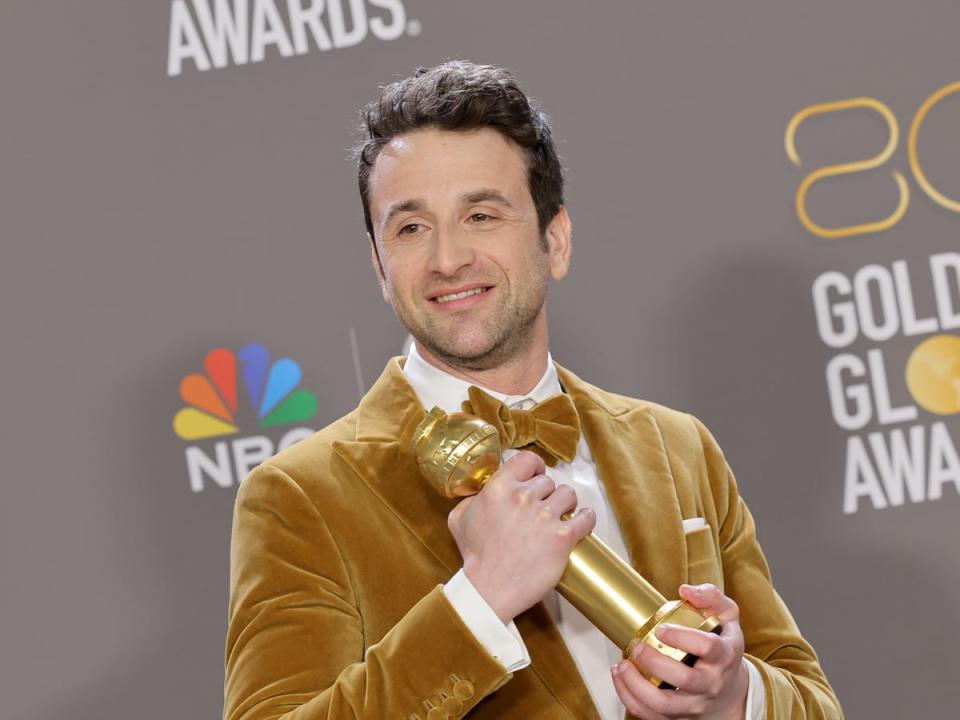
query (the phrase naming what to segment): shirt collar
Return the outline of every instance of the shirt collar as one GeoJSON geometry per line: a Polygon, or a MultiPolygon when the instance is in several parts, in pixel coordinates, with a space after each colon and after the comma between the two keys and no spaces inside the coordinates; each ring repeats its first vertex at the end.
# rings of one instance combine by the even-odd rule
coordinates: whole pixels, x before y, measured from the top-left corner
{"type": "MultiPolygon", "coordinates": [[[[461,412],[461,403],[468,399],[468,388],[474,384],[454,376],[426,362],[418,353],[415,342],[410,345],[409,354],[403,369],[404,374],[417,395],[424,408],[428,410],[436,406],[448,413],[461,412]]],[[[529,392],[518,395],[509,395],[476,385],[511,408],[532,406],[562,391],[556,370],[549,352],[546,372],[529,392]]]]}

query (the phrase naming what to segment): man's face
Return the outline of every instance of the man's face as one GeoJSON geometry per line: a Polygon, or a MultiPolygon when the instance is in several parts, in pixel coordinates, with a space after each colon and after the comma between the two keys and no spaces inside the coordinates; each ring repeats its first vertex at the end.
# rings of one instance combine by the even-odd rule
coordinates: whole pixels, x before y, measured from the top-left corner
{"type": "Polygon", "coordinates": [[[549,276],[559,279],[566,273],[569,257],[569,223],[564,209],[550,224],[545,235],[546,251],[541,241],[536,210],[528,188],[526,159],[521,149],[493,129],[462,132],[423,130],[396,137],[379,153],[370,180],[370,208],[380,261],[375,260],[384,297],[420,345],[453,366],[477,369],[495,367],[525,351],[536,331],[546,332],[545,300],[549,276]]]}

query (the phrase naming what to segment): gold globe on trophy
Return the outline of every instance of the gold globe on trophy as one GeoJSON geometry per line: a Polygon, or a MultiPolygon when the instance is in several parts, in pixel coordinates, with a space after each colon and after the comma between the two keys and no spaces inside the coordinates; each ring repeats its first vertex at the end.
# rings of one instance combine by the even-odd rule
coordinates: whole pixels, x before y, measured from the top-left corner
{"type": "MultiPolygon", "coordinates": [[[[585,616],[629,658],[638,643],[645,643],[661,653],[691,666],[697,661],[696,656],[666,645],[656,638],[655,629],[667,622],[718,634],[721,626],[715,617],[704,618],[696,608],[682,600],[667,600],[644,578],[592,533],[575,546],[557,588],[558,592],[585,616]]],[[[421,473],[435,490],[449,498],[466,497],[478,492],[501,465],[501,442],[496,428],[476,416],[464,413],[448,414],[436,406],[426,416],[413,434],[412,445],[421,473]]],[[[672,688],[670,684],[648,675],[650,682],[662,688],[672,688]]]]}

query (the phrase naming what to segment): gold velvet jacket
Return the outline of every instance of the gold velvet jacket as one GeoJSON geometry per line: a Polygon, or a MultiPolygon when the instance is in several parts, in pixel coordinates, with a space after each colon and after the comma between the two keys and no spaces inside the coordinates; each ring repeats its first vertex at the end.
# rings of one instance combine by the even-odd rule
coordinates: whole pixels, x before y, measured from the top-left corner
{"type": "MultiPolygon", "coordinates": [[[[393,358],[356,410],[256,468],[240,487],[235,506],[231,553],[229,621],[226,645],[225,720],[316,720],[339,719],[441,720],[445,718],[598,720],[597,712],[560,635],[541,602],[515,619],[531,657],[531,666],[510,674],[484,650],[447,600],[441,586],[461,567],[461,558],[445,522],[454,502],[439,496],[420,476],[409,443],[424,411],[402,372],[402,358],[393,358]]],[[[667,597],[676,597],[680,583],[714,582],[739,604],[747,658],[761,671],[769,720],[842,718],[842,710],[811,649],[771,583],[769,570],[755,536],[754,523],[719,447],[704,426],[691,416],[650,403],[604,392],[557,366],[560,382],[575,404],[600,477],[621,528],[634,567],[667,597]],[[709,527],[684,535],[682,518],[703,517],[709,527]]]]}

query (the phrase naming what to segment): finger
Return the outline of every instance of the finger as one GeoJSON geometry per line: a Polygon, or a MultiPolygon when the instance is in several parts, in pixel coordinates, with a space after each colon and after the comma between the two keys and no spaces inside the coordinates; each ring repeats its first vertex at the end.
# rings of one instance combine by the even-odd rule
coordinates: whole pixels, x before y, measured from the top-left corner
{"type": "Polygon", "coordinates": [[[699,696],[687,694],[684,690],[660,689],[652,684],[632,662],[620,663],[622,669],[619,674],[626,688],[644,710],[640,717],[660,718],[664,717],[675,718],[681,717],[685,718],[696,716],[698,707],[702,703],[699,696]]]}
{"type": "Polygon", "coordinates": [[[569,528],[573,539],[577,542],[588,535],[593,530],[596,523],[596,513],[590,508],[583,507],[578,510],[567,520],[563,521],[564,526],[569,528]]]}
{"type": "Polygon", "coordinates": [[[524,484],[524,488],[529,491],[530,497],[536,500],[543,500],[553,494],[557,488],[556,482],[546,475],[537,475],[524,484]]]}
{"type": "Polygon", "coordinates": [[[708,680],[692,668],[666,655],[643,643],[639,643],[632,654],[631,659],[636,666],[645,674],[659,678],[676,688],[681,688],[686,692],[698,693],[708,686],[708,680]]]}
{"type": "Polygon", "coordinates": [[[526,481],[538,475],[544,474],[546,467],[543,458],[531,451],[522,450],[518,452],[504,463],[491,479],[490,483],[499,478],[507,478],[517,481],[526,481]]]}
{"type": "Polygon", "coordinates": [[[713,633],[708,633],[692,628],[677,625],[665,624],[658,628],[654,635],[665,644],[710,662],[718,658],[718,647],[724,643],[721,637],[713,633]]]}
{"type": "Polygon", "coordinates": [[[700,585],[680,585],[679,592],[682,598],[701,611],[705,617],[716,616],[722,624],[728,620],[739,620],[739,609],[735,601],[724,595],[722,591],[713,584],[707,583],[700,585]]]}
{"type": "Polygon", "coordinates": [[[564,513],[574,510],[577,505],[577,498],[575,490],[570,485],[561,484],[555,488],[554,492],[543,500],[544,506],[550,509],[554,517],[558,517],[564,513]]]}
{"type": "Polygon", "coordinates": [[[611,668],[613,683],[618,696],[630,714],[644,720],[661,720],[663,716],[653,712],[650,708],[646,707],[632,691],[628,685],[625,676],[637,670],[628,661],[622,661],[611,668]]]}

